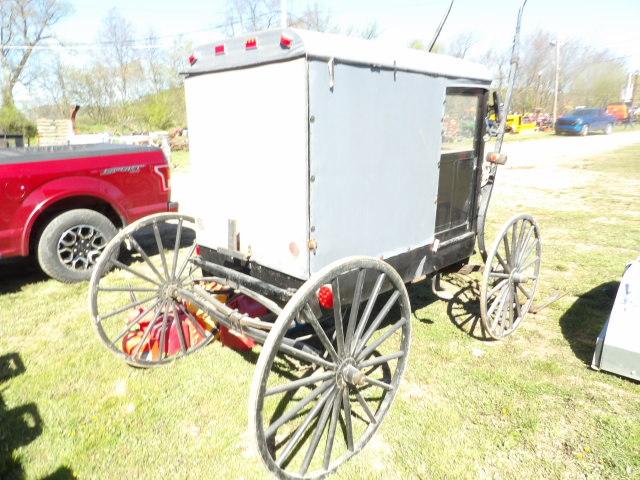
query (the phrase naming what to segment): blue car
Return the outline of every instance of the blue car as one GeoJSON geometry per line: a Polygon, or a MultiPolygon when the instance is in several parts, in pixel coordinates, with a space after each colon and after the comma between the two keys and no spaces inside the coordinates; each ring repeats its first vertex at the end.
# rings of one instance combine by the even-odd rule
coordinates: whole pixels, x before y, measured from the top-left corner
{"type": "Polygon", "coordinates": [[[557,119],[555,126],[555,134],[570,134],[586,136],[593,131],[600,131],[606,134],[611,134],[616,118],[606,113],[606,110],[593,108],[579,108],[557,119]]]}

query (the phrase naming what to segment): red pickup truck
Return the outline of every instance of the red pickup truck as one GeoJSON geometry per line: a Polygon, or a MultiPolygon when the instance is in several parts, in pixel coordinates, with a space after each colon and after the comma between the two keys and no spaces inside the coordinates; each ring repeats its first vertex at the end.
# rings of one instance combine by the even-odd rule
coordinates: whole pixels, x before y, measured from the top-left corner
{"type": "Polygon", "coordinates": [[[162,151],[158,148],[110,144],[0,150],[0,258],[35,255],[43,271],[50,276],[64,282],[88,280],[95,262],[108,242],[116,233],[118,228],[152,213],[177,210],[177,204],[170,202],[170,168],[162,151]]]}

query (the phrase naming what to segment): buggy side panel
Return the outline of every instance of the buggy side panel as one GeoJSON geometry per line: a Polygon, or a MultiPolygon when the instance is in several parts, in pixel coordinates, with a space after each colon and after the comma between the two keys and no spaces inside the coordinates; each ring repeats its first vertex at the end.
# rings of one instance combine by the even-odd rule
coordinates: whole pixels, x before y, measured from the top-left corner
{"type": "Polygon", "coordinates": [[[434,235],[443,106],[445,95],[445,79],[422,74],[335,63],[333,72],[334,86],[330,88],[330,70],[326,61],[312,60],[309,65],[309,99],[311,122],[309,128],[310,162],[310,221],[311,238],[317,242],[317,250],[310,255],[310,273],[315,272],[334,260],[352,255],[366,255],[389,258],[433,242],[434,235]]]}
{"type": "Polygon", "coordinates": [[[192,168],[190,180],[197,195],[197,204],[188,206],[189,211],[193,211],[199,222],[198,243],[205,247],[250,257],[252,261],[295,278],[304,279],[308,277],[308,241],[307,84],[307,65],[304,57],[295,60],[259,66],[191,76],[185,82],[192,168]]]}

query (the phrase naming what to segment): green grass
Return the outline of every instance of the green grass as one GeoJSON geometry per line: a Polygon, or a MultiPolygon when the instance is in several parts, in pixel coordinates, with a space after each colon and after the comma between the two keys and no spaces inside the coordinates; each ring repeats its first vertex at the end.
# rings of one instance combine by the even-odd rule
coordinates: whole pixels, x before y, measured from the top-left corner
{"type": "Polygon", "coordinates": [[[171,164],[174,170],[179,171],[188,171],[189,167],[189,151],[176,151],[171,153],[171,164]]]}
{"type": "MultiPolygon", "coordinates": [[[[516,334],[504,342],[482,342],[468,333],[478,310],[473,279],[451,276],[459,291],[452,302],[435,301],[425,283],[410,288],[414,312],[412,350],[402,387],[390,413],[369,446],[339,471],[334,478],[404,479],[409,478],[566,478],[615,479],[640,478],[640,384],[588,369],[596,335],[606,319],[625,263],[640,253],[640,146],[633,147],[564,165],[562,174],[577,176],[589,174],[589,183],[579,188],[548,192],[544,186],[518,189],[518,198],[508,198],[497,192],[490,213],[489,238],[514,212],[529,211],[539,220],[544,244],[542,281],[538,300],[560,291],[567,295],[525,322],[516,334]],[[527,199],[541,191],[566,207],[562,211],[527,204],[527,199]],[[454,325],[471,318],[462,329],[454,325]]],[[[65,285],[44,278],[37,273],[23,274],[21,265],[0,273],[0,354],[3,358],[0,380],[0,478],[68,478],[72,473],[81,478],[268,478],[259,459],[249,448],[247,402],[257,355],[244,356],[215,344],[173,365],[145,371],[125,366],[101,345],[91,324],[87,306],[87,284],[65,285]],[[24,363],[24,372],[11,376],[5,362],[12,353],[24,363]]]]}

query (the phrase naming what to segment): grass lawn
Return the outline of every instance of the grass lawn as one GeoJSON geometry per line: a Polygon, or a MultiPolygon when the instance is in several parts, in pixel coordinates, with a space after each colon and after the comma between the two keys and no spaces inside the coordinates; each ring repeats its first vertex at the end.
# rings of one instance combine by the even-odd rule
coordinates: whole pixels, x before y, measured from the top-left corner
{"type": "MultiPolygon", "coordinates": [[[[410,287],[414,314],[412,348],[401,390],[387,418],[369,445],[333,477],[338,479],[473,478],[640,479],[640,384],[588,369],[595,338],[606,319],[625,263],[640,254],[640,150],[640,145],[559,166],[561,173],[577,181],[565,189],[511,185],[502,189],[500,176],[490,215],[489,237],[513,214],[527,210],[539,220],[544,244],[540,301],[559,291],[568,295],[527,320],[516,334],[502,342],[483,342],[473,337],[477,308],[474,279],[451,276],[458,291],[452,302],[436,301],[426,283],[410,287]]],[[[35,274],[0,273],[0,478],[152,478],[267,478],[260,460],[249,446],[247,402],[257,354],[241,355],[216,343],[185,359],[160,369],[142,370],[129,367],[112,356],[99,341],[89,319],[86,284],[64,285],[35,274]]],[[[513,178],[525,177],[530,170],[518,170],[516,159],[513,178]]],[[[174,163],[183,164],[184,154],[174,155],[174,163]]]]}

